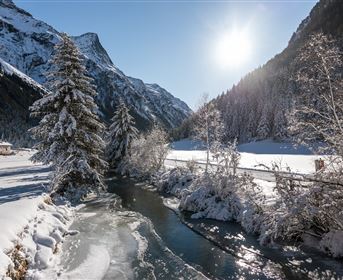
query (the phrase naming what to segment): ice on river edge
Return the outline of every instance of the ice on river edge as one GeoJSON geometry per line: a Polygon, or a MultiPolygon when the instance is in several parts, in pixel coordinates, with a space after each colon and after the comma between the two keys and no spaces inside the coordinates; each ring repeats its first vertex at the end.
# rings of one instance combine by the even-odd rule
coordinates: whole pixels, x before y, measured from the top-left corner
{"type": "Polygon", "coordinates": [[[149,229],[146,233],[155,240],[161,247],[166,259],[164,265],[168,266],[171,262],[178,268],[178,272],[187,275],[196,275],[197,279],[207,279],[205,277],[166,248],[161,239],[155,231],[150,221],[142,216],[130,211],[115,211],[117,201],[110,194],[90,201],[85,205],[81,205],[76,208],[66,204],[53,205],[47,194],[47,185],[49,178],[49,168],[38,164],[33,164],[29,159],[33,152],[32,150],[20,151],[15,155],[0,158],[0,220],[2,227],[0,235],[0,279],[5,278],[9,266],[13,268],[13,263],[8,254],[18,243],[20,247],[20,254],[28,260],[29,268],[26,276],[30,279],[74,279],[78,278],[97,279],[133,279],[140,268],[144,273],[149,270],[149,276],[156,278],[154,268],[147,258],[146,254],[149,246],[147,238],[140,230],[143,224],[149,229]]]}
{"type": "MultiPolygon", "coordinates": [[[[100,199],[97,203],[107,206],[100,211],[92,209],[75,209],[66,205],[55,206],[48,204],[45,185],[48,180],[49,172],[45,166],[34,165],[28,160],[32,152],[28,151],[22,151],[14,156],[1,158],[0,165],[0,221],[8,224],[0,232],[0,276],[4,275],[11,261],[5,253],[10,251],[18,241],[23,247],[23,251],[30,262],[30,268],[28,273],[29,279],[73,279],[87,275],[87,278],[96,279],[114,279],[108,276],[116,275],[118,279],[125,277],[129,279],[134,278],[136,272],[133,263],[134,258],[139,259],[138,264],[144,269],[151,268],[153,274],[153,268],[147,259],[146,255],[150,245],[145,235],[140,232],[140,226],[149,222],[128,211],[113,212],[109,198],[100,199]],[[77,228],[80,221],[91,228],[88,229],[77,228]],[[83,236],[82,232],[91,233],[97,227],[96,235],[83,236]],[[72,266],[67,264],[71,259],[75,262],[72,266]],[[74,225],[69,228],[76,214],[74,225]],[[75,252],[79,253],[82,258],[76,257],[75,252]],[[81,241],[89,245],[88,247],[83,245],[81,241]],[[64,244],[60,246],[63,238],[64,244]],[[109,227],[104,232],[104,227],[109,227]],[[100,219],[104,223],[98,223],[100,219]]],[[[177,264],[178,267],[185,267],[186,271],[182,272],[191,275],[195,275],[199,278],[206,278],[172,253],[168,248],[164,248],[160,239],[160,246],[165,249],[164,254],[168,255],[166,263],[177,264]]],[[[164,204],[175,211],[178,207],[179,199],[165,198],[164,204]]],[[[151,228],[152,235],[158,240],[158,234],[151,228]]],[[[336,237],[328,236],[328,241],[336,237]]]]}

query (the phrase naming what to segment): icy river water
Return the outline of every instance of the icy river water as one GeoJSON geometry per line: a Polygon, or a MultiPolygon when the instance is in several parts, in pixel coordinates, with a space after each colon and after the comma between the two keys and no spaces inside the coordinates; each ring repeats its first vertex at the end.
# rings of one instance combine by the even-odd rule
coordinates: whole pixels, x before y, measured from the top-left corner
{"type": "Polygon", "coordinates": [[[79,210],[78,217],[71,228],[80,232],[67,238],[63,245],[60,269],[57,273],[59,279],[337,279],[341,279],[343,268],[342,262],[333,260],[315,252],[306,251],[306,253],[294,246],[283,246],[282,248],[274,249],[259,246],[255,236],[245,234],[243,230],[235,223],[222,222],[207,220],[191,220],[187,214],[178,214],[165,206],[159,194],[151,190],[148,186],[128,180],[114,178],[107,181],[110,194],[90,202],[84,207],[79,210]]]}

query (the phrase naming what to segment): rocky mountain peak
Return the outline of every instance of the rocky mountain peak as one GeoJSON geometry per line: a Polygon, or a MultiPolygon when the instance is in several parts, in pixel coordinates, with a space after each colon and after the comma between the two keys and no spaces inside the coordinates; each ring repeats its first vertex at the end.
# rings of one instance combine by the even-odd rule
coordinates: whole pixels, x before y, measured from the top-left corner
{"type": "Polygon", "coordinates": [[[0,8],[1,6],[3,7],[16,10],[16,12],[26,15],[31,17],[32,15],[26,11],[16,6],[12,0],[0,0],[0,8]]]}
{"type": "Polygon", "coordinates": [[[98,35],[95,33],[89,32],[78,36],[73,36],[72,38],[82,53],[90,59],[97,63],[101,66],[107,68],[109,67],[113,69],[114,65],[108,54],[101,44],[98,35]]]}
{"type": "MultiPolygon", "coordinates": [[[[112,117],[120,97],[127,102],[135,118],[138,128],[144,130],[148,128],[156,121],[164,125],[169,129],[177,126],[190,115],[191,111],[185,103],[178,99],[162,88],[154,88],[137,79],[130,78],[114,65],[105,49],[102,45],[97,34],[89,32],[72,38],[85,59],[85,65],[97,88],[97,103],[99,107],[99,113],[106,122],[112,117]]],[[[13,66],[37,82],[42,84],[46,82],[47,75],[52,68],[51,56],[55,46],[61,39],[60,32],[44,22],[36,19],[26,12],[17,7],[11,0],[0,0],[0,58],[13,66]]],[[[0,119],[2,109],[0,105],[0,119]]]]}

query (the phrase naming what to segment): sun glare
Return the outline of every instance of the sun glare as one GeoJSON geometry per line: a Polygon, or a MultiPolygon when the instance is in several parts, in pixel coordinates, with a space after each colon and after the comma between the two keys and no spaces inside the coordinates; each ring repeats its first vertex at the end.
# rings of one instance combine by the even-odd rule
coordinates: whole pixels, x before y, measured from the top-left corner
{"type": "Polygon", "coordinates": [[[251,52],[251,43],[248,36],[247,32],[234,30],[230,33],[224,34],[220,37],[218,39],[214,50],[215,54],[215,59],[218,64],[219,65],[224,68],[238,66],[242,64],[248,60],[250,56],[251,52]]]}

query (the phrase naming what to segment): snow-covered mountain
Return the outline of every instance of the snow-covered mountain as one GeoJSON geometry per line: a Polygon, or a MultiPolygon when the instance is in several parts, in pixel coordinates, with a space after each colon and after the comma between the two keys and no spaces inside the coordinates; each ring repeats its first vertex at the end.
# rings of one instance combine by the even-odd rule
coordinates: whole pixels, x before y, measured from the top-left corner
{"type": "MultiPolygon", "coordinates": [[[[80,36],[71,37],[85,57],[85,62],[90,75],[94,78],[98,92],[97,102],[102,115],[106,121],[112,116],[120,96],[128,103],[139,127],[143,129],[149,126],[154,122],[160,122],[167,128],[173,128],[179,125],[191,113],[191,109],[183,102],[173,96],[164,89],[157,85],[146,84],[141,80],[128,77],[114,65],[95,33],[87,33],[80,36]]],[[[19,8],[10,0],[0,0],[0,57],[39,83],[44,84],[47,73],[52,66],[50,60],[55,44],[60,41],[60,33],[48,24],[34,18],[27,12],[19,8]]]]}
{"type": "Polygon", "coordinates": [[[0,57],[0,137],[5,139],[18,146],[29,146],[32,144],[32,140],[27,132],[28,129],[34,125],[36,120],[29,117],[28,107],[36,100],[46,94],[45,89],[39,84],[26,75],[21,72],[4,61],[0,57]]]}

